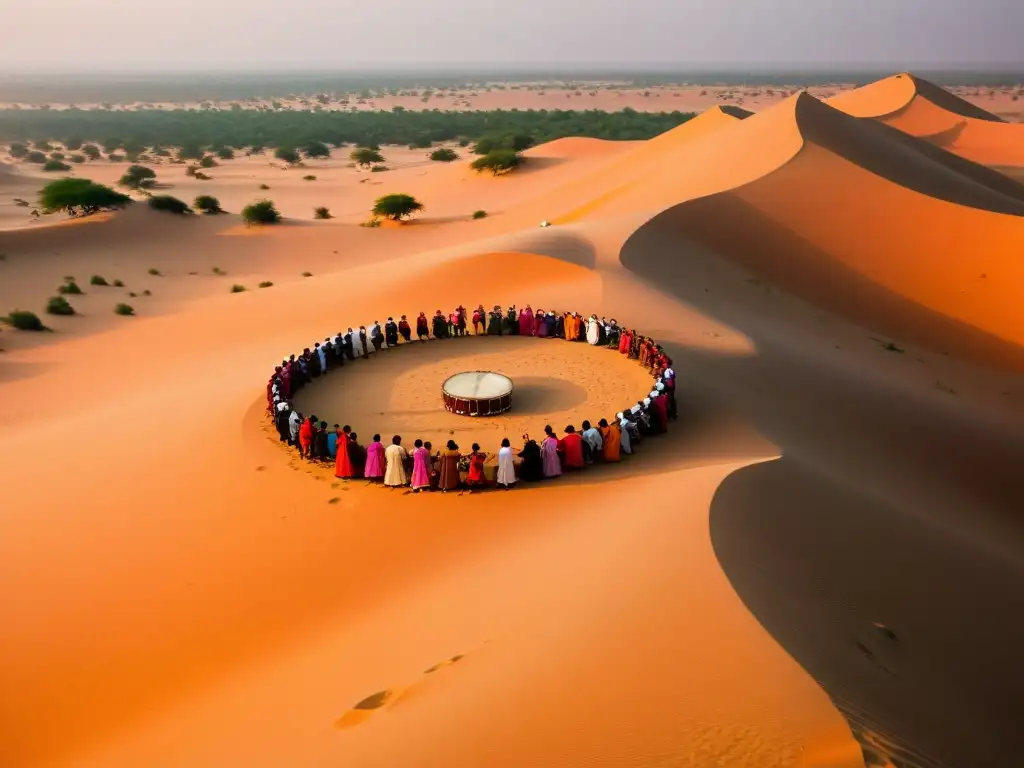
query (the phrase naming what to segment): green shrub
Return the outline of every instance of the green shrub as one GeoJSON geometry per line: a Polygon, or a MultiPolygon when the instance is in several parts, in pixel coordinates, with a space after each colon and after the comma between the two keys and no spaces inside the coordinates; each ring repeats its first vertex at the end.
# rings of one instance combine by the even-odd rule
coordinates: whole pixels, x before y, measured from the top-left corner
{"type": "Polygon", "coordinates": [[[129,316],[134,315],[134,309],[132,306],[125,303],[119,303],[115,306],[114,311],[115,313],[122,316],[129,316]]]}
{"type": "Polygon", "coordinates": [[[90,280],[90,284],[94,286],[108,286],[109,284],[105,278],[99,275],[93,275],[90,280]]]}
{"type": "Polygon", "coordinates": [[[82,147],[81,150],[84,155],[91,160],[98,160],[102,155],[100,150],[95,144],[87,144],[82,147]]]}
{"type": "Polygon", "coordinates": [[[48,183],[41,192],[40,201],[43,209],[47,212],[66,211],[73,214],[88,215],[101,210],[123,207],[131,202],[130,198],[103,185],[97,184],[87,179],[65,178],[48,183]]]}
{"type": "Polygon", "coordinates": [[[359,147],[350,152],[349,158],[360,167],[369,167],[375,163],[380,163],[384,161],[384,157],[378,152],[379,148],[363,147],[359,147]]]}
{"type": "Polygon", "coordinates": [[[449,148],[440,148],[430,153],[430,159],[439,162],[452,162],[459,159],[459,155],[453,150],[449,148]]]}
{"type": "Polygon", "coordinates": [[[314,218],[321,220],[331,219],[332,215],[327,207],[317,207],[314,212],[314,218]]]}
{"type": "Polygon", "coordinates": [[[243,208],[241,214],[244,221],[248,224],[272,224],[277,223],[281,220],[281,216],[271,200],[263,199],[250,204],[243,208]]]}
{"type": "Polygon", "coordinates": [[[330,148],[325,144],[319,141],[311,141],[302,149],[309,158],[327,158],[331,156],[330,148]]]}
{"type": "Polygon", "coordinates": [[[35,140],[33,143],[33,147],[38,150],[44,151],[51,151],[53,148],[51,144],[46,140],[35,140]]]}
{"type": "Polygon", "coordinates": [[[169,195],[158,195],[150,198],[148,202],[151,209],[181,215],[187,215],[193,213],[187,203],[179,199],[169,195]]]}
{"type": "Polygon", "coordinates": [[[51,160],[56,160],[60,161],[65,159],[65,155],[60,152],[52,152],[49,156],[51,160]]]}
{"type": "Polygon", "coordinates": [[[151,188],[152,183],[147,184],[147,182],[154,182],[156,175],[155,171],[148,167],[136,164],[129,167],[119,180],[119,185],[132,189],[151,188]]]}
{"type": "Polygon", "coordinates": [[[80,295],[84,293],[73,278],[67,281],[62,285],[58,287],[57,292],[63,295],[80,295]]]}
{"type": "Polygon", "coordinates": [[[196,210],[206,214],[218,214],[223,212],[221,207],[217,198],[207,195],[201,195],[194,198],[193,206],[196,210]]]}
{"type": "Polygon", "coordinates": [[[81,164],[85,162],[85,156],[81,154],[73,154],[70,158],[71,162],[77,164],[81,164]]]}
{"type": "Polygon", "coordinates": [[[374,173],[385,172],[391,169],[385,165],[379,164],[374,166],[369,170],[374,173]]]}
{"type": "Polygon", "coordinates": [[[219,165],[214,157],[210,155],[204,155],[200,160],[199,165],[203,168],[211,168],[216,167],[219,165]]]}
{"type": "Polygon", "coordinates": [[[108,161],[113,162],[111,163],[121,162],[126,159],[124,155],[116,154],[108,154],[108,161]]]}
{"type": "Polygon", "coordinates": [[[411,195],[400,193],[386,195],[377,199],[372,210],[373,216],[398,221],[422,210],[424,206],[411,195]]]}
{"type": "Polygon", "coordinates": [[[263,281],[259,283],[258,287],[262,289],[263,288],[273,287],[273,282],[269,281],[263,281]]]}
{"type": "Polygon", "coordinates": [[[238,293],[246,291],[245,285],[235,284],[231,286],[230,293],[238,293]]]}
{"type": "Polygon", "coordinates": [[[514,133],[502,136],[487,136],[479,140],[473,148],[474,153],[480,155],[486,155],[496,150],[504,149],[519,152],[533,146],[534,140],[530,135],[518,133],[514,133]]]}
{"type": "Polygon", "coordinates": [[[302,160],[297,150],[287,147],[280,147],[275,150],[274,156],[278,159],[290,164],[297,164],[302,160]]]}
{"type": "Polygon", "coordinates": [[[26,157],[28,153],[28,148],[24,143],[18,142],[14,142],[10,144],[8,152],[9,152],[10,156],[16,159],[22,159],[26,157]]]}
{"type": "Polygon", "coordinates": [[[522,156],[512,149],[496,149],[472,162],[470,167],[477,172],[489,171],[495,176],[509,173],[520,165],[523,161],[522,156]]]}
{"type": "Polygon", "coordinates": [[[43,171],[48,172],[62,172],[71,170],[71,166],[58,160],[51,159],[46,161],[42,168],[43,171]]]}
{"type": "Polygon", "coordinates": [[[32,150],[27,153],[24,159],[28,162],[42,165],[47,162],[47,157],[43,152],[36,150],[32,150]]]}
{"type": "Polygon", "coordinates": [[[49,299],[45,310],[49,314],[67,316],[75,314],[75,310],[63,296],[54,296],[49,299]]]}
{"type": "Polygon", "coordinates": [[[487,212],[483,210],[477,210],[471,215],[474,220],[482,219],[487,217],[487,212]]]}
{"type": "Polygon", "coordinates": [[[83,142],[81,138],[76,137],[72,137],[67,139],[63,142],[65,147],[69,151],[76,151],[81,149],[83,142]]]}
{"type": "Polygon", "coordinates": [[[217,155],[220,159],[227,160],[233,159],[235,156],[234,150],[229,147],[222,147],[217,150],[217,155]]]}
{"type": "Polygon", "coordinates": [[[31,312],[16,309],[9,314],[5,321],[10,325],[18,330],[31,331],[43,331],[47,329],[42,323],[38,316],[31,312]]]}

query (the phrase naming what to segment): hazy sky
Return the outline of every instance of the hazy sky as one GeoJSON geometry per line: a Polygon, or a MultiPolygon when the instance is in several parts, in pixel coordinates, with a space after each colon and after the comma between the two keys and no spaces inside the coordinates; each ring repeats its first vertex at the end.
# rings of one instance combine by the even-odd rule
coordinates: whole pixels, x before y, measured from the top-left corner
{"type": "Polygon", "coordinates": [[[1024,0],[518,0],[491,2],[484,0],[178,0],[156,3],[151,0],[14,0],[4,2],[0,70],[84,70],[126,68],[145,70],[342,68],[491,65],[497,67],[539,67],[558,65],[693,67],[797,66],[950,67],[1021,64],[1024,56],[1024,0]]]}

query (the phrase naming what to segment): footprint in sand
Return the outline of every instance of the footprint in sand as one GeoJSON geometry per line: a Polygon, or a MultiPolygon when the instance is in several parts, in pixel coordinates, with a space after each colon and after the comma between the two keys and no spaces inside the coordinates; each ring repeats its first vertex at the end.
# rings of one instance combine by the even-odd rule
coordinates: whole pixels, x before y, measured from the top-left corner
{"type": "Polygon", "coordinates": [[[381,690],[361,700],[342,716],[335,721],[334,726],[339,729],[348,729],[363,723],[376,712],[394,707],[397,703],[422,687],[427,681],[426,675],[430,675],[444,668],[449,667],[465,658],[465,654],[457,654],[430,667],[423,672],[424,677],[406,686],[381,690]]]}

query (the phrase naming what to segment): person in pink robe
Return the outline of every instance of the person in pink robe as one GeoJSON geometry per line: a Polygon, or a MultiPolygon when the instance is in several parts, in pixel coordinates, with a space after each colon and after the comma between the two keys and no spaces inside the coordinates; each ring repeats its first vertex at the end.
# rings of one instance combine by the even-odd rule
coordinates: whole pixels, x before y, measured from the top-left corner
{"type": "Polygon", "coordinates": [[[543,471],[544,478],[558,477],[562,474],[562,470],[560,458],[558,452],[559,441],[554,435],[552,428],[546,425],[545,430],[546,436],[540,447],[543,471]]]}
{"type": "Polygon", "coordinates": [[[522,312],[521,310],[519,317],[519,327],[521,336],[531,336],[534,331],[534,317],[532,309],[528,304],[522,312]]]}
{"type": "Polygon", "coordinates": [[[367,447],[367,455],[364,476],[371,481],[376,481],[382,479],[385,474],[384,446],[381,442],[381,438],[379,434],[374,434],[372,443],[367,447]]]}
{"type": "Polygon", "coordinates": [[[429,489],[431,485],[430,474],[430,462],[431,458],[429,452],[424,446],[422,440],[418,439],[414,442],[413,461],[413,468],[411,482],[411,486],[414,493],[418,492],[423,489],[429,489]]]}
{"type": "Polygon", "coordinates": [[[539,309],[534,316],[533,322],[533,326],[531,330],[531,335],[535,336],[539,336],[542,328],[544,328],[545,322],[545,313],[543,309],[539,309]]]}

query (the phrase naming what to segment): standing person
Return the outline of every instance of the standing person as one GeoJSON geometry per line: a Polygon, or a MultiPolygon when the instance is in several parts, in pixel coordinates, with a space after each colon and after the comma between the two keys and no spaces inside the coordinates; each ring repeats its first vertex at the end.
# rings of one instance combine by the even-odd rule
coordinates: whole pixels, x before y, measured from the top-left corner
{"type": "Polygon", "coordinates": [[[509,307],[506,317],[506,330],[509,335],[519,335],[519,330],[518,315],[514,304],[509,307]]]}
{"type": "Polygon", "coordinates": [[[335,458],[336,460],[336,469],[335,473],[336,477],[344,479],[354,478],[355,474],[348,448],[349,437],[351,429],[349,425],[345,425],[337,434],[337,441],[335,458]]]}
{"type": "Polygon", "coordinates": [[[554,311],[549,311],[545,317],[545,326],[546,336],[549,338],[556,338],[557,323],[556,314],[554,311]]]}
{"type": "Polygon", "coordinates": [[[303,419],[302,414],[296,410],[293,410],[290,415],[288,423],[289,427],[289,443],[295,447],[299,447],[299,433],[303,419]]]}
{"type": "Polygon", "coordinates": [[[338,424],[334,424],[334,432],[328,434],[328,450],[329,458],[336,459],[337,454],[338,440],[342,433],[341,428],[338,424]]]}
{"type": "Polygon", "coordinates": [[[327,352],[329,343],[329,339],[325,339],[325,344],[323,345],[318,344],[316,345],[320,363],[320,369],[321,375],[325,375],[328,371],[328,357],[327,352]]]}
{"type": "Polygon", "coordinates": [[[381,438],[379,434],[374,434],[372,443],[367,447],[367,456],[364,475],[368,480],[375,481],[382,479],[385,474],[385,455],[384,447],[381,442],[381,438]]]}
{"type": "Polygon", "coordinates": [[[467,483],[472,491],[481,488],[484,484],[484,465],[486,457],[480,450],[480,446],[474,442],[471,447],[472,452],[469,457],[469,462],[467,483]]]}
{"type": "Polygon", "coordinates": [[[570,312],[565,316],[563,323],[563,331],[565,340],[572,341],[575,339],[576,329],[576,323],[579,321],[575,312],[570,312]]]}
{"type": "Polygon", "coordinates": [[[564,465],[566,469],[583,469],[585,466],[583,444],[581,436],[577,434],[573,425],[568,425],[565,429],[565,435],[562,439],[558,441],[558,452],[562,454],[564,465]]]}
{"type": "Polygon", "coordinates": [[[461,481],[459,470],[459,464],[461,457],[457,444],[452,440],[448,440],[446,450],[439,456],[439,469],[440,473],[439,482],[439,487],[442,492],[458,489],[461,481]]]}
{"type": "Polygon", "coordinates": [[[498,454],[498,466],[496,478],[496,483],[505,490],[509,489],[515,484],[516,479],[513,454],[508,438],[503,438],[498,454]]]}
{"type": "Polygon", "coordinates": [[[429,338],[430,331],[429,330],[429,324],[426,316],[424,312],[420,312],[417,318],[417,335],[420,341],[424,341],[429,338]]]}
{"type": "Polygon", "coordinates": [[[402,315],[398,324],[398,330],[405,342],[408,343],[411,341],[411,328],[406,316],[407,315],[402,315]]]}
{"type": "Polygon", "coordinates": [[[447,338],[447,322],[440,309],[438,309],[433,318],[432,326],[434,337],[437,339],[447,338]]]}
{"type": "Polygon", "coordinates": [[[360,326],[359,331],[359,339],[360,353],[364,358],[369,359],[371,347],[369,343],[367,330],[365,326],[360,326]]]}
{"type": "Polygon", "coordinates": [[[399,330],[398,326],[394,321],[392,317],[389,317],[385,326],[385,342],[389,348],[397,346],[399,342],[399,330]]]}
{"type": "Polygon", "coordinates": [[[621,333],[618,348],[618,352],[627,356],[631,345],[632,333],[631,329],[623,328],[621,333]]]}
{"type": "Polygon", "coordinates": [[[485,320],[486,314],[481,303],[474,311],[472,317],[473,330],[475,335],[482,335],[486,329],[485,320]]]}
{"type": "Polygon", "coordinates": [[[503,316],[500,306],[496,305],[489,314],[487,333],[489,335],[502,335],[503,316]]]}
{"type": "Polygon", "coordinates": [[[617,462],[620,460],[621,438],[621,430],[617,423],[610,425],[605,419],[601,419],[599,423],[599,428],[601,433],[603,446],[603,457],[606,462],[617,462]]]}
{"type": "Polygon", "coordinates": [[[312,460],[312,446],[314,437],[316,430],[316,417],[311,414],[301,425],[299,431],[299,446],[300,456],[308,460],[312,460]]]}
{"type": "Polygon", "coordinates": [[[425,441],[423,446],[427,454],[427,462],[429,473],[431,490],[437,490],[439,482],[439,474],[437,464],[439,453],[436,457],[432,452],[432,443],[429,441],[425,441]]]}
{"type": "Polygon", "coordinates": [[[292,414],[290,406],[285,400],[276,404],[277,411],[275,415],[275,423],[279,436],[280,442],[288,444],[290,435],[289,420],[292,414]]]}
{"type": "Polygon", "coordinates": [[[598,429],[593,427],[589,421],[584,421],[582,425],[583,430],[582,434],[582,438],[589,449],[586,463],[593,464],[602,454],[604,443],[602,435],[598,429]]]}
{"type": "Polygon", "coordinates": [[[656,432],[661,433],[667,432],[668,416],[668,400],[657,388],[650,393],[651,405],[650,412],[653,416],[652,421],[656,432]]]}
{"type": "Polygon", "coordinates": [[[304,352],[304,356],[307,360],[307,367],[311,380],[320,376],[321,372],[321,361],[319,353],[319,342],[315,342],[314,347],[311,351],[308,347],[304,352]]]}
{"type": "Polygon", "coordinates": [[[414,444],[413,459],[413,468],[411,480],[411,486],[415,494],[425,489],[429,490],[431,485],[430,474],[430,455],[428,450],[421,439],[417,439],[414,444]]]}
{"type": "Polygon", "coordinates": [[[534,335],[534,318],[531,306],[527,305],[519,314],[519,335],[526,336],[530,336],[534,335]]]}
{"type": "Polygon", "coordinates": [[[546,337],[547,333],[546,312],[542,309],[538,309],[537,313],[534,316],[534,331],[533,335],[537,337],[546,337]]]}
{"type": "Polygon", "coordinates": [[[523,480],[529,482],[537,482],[543,479],[543,461],[540,447],[537,442],[529,437],[528,433],[524,433],[523,437],[524,443],[523,450],[518,455],[521,460],[519,477],[523,480]]]}
{"type": "Polygon", "coordinates": [[[350,462],[352,466],[353,476],[354,479],[363,477],[363,469],[365,465],[366,459],[365,451],[358,442],[358,436],[356,432],[352,431],[348,437],[347,448],[350,462]]]}
{"type": "Polygon", "coordinates": [[[541,444],[540,448],[543,465],[543,476],[547,478],[559,477],[562,473],[561,464],[558,453],[559,441],[554,435],[552,428],[549,425],[545,427],[545,438],[541,444]]]}
{"type": "Polygon", "coordinates": [[[465,336],[467,332],[467,310],[460,304],[456,309],[456,335],[460,337],[465,336]]]}
{"type": "Polygon", "coordinates": [[[379,353],[384,343],[384,339],[381,327],[378,321],[375,320],[369,331],[369,335],[373,348],[374,352],[379,353]]]}
{"type": "Polygon", "coordinates": [[[319,422],[319,428],[314,437],[314,456],[317,461],[327,461],[330,455],[328,445],[328,434],[327,429],[328,425],[326,421],[319,422]]]}
{"type": "Polygon", "coordinates": [[[384,480],[384,485],[391,488],[404,486],[408,483],[408,479],[405,467],[405,462],[408,458],[408,453],[401,445],[401,436],[395,435],[392,439],[392,444],[385,450],[385,458],[386,468],[384,480]]]}
{"type": "Polygon", "coordinates": [[[587,342],[591,345],[594,346],[598,345],[600,338],[599,322],[596,315],[592,315],[587,322],[586,333],[587,342]]]}
{"type": "Polygon", "coordinates": [[[350,348],[352,352],[353,358],[358,358],[363,356],[363,341],[360,330],[357,330],[350,333],[349,337],[350,341],[350,348]]]}
{"type": "Polygon", "coordinates": [[[342,350],[344,355],[350,362],[355,358],[354,350],[354,333],[353,328],[349,327],[347,333],[343,336],[342,343],[342,350]]]}

